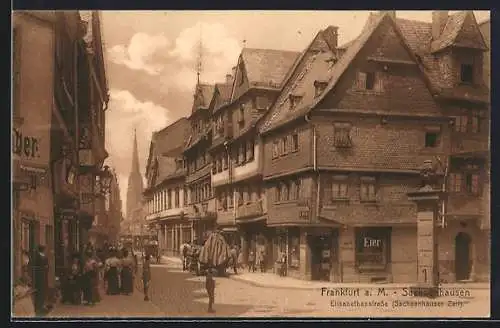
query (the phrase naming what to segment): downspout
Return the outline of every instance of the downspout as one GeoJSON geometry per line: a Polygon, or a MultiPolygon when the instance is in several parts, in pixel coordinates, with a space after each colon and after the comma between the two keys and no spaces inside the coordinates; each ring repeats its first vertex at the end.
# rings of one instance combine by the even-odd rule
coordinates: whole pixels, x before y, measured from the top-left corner
{"type": "MultiPolygon", "coordinates": [[[[446,160],[444,173],[444,177],[442,185],[442,193],[446,193],[447,192],[447,186],[449,166],[449,156],[446,156],[446,160]]],[[[447,204],[447,198],[446,194],[445,195],[445,199],[444,197],[441,206],[441,227],[444,228],[446,223],[445,216],[446,218],[447,204]]]]}
{"type": "MultiPolygon", "coordinates": [[[[73,46],[73,87],[74,97],[73,96],[74,103],[74,108],[75,116],[74,114],[75,134],[75,153],[76,165],[78,168],[78,173],[80,164],[79,159],[79,141],[80,137],[79,122],[79,112],[78,79],[78,63],[79,59],[78,52],[79,49],[78,44],[78,40],[75,40],[73,46]]],[[[78,238],[77,251],[79,251],[80,235],[80,221],[78,217],[77,221],[77,230],[78,238]]],[[[76,185],[76,189],[79,201],[80,201],[80,183],[79,178],[80,174],[78,174],[78,182],[76,185]]],[[[80,205],[78,201],[78,213],[80,209],[80,205]]]]}
{"type": "MultiPolygon", "coordinates": [[[[315,211],[316,209],[315,215],[316,219],[319,215],[319,211],[320,205],[319,207],[320,197],[320,179],[318,167],[317,162],[317,135],[316,128],[312,123],[313,141],[313,169],[316,174],[316,206],[315,211]]],[[[304,118],[307,123],[311,123],[311,120],[308,113],[304,117],[304,118]]]]}

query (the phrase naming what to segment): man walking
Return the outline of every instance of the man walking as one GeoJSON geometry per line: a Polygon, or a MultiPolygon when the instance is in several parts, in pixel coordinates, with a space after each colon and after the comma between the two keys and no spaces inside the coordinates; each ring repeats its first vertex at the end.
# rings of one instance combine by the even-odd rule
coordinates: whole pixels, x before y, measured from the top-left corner
{"type": "Polygon", "coordinates": [[[150,259],[150,255],[146,254],[143,265],[143,283],[144,297],[144,301],[149,301],[149,287],[151,279],[150,259]]]}
{"type": "Polygon", "coordinates": [[[191,248],[191,242],[189,242],[184,244],[183,244],[181,248],[181,252],[183,267],[183,271],[189,270],[188,269],[188,258],[191,248]]]}
{"type": "Polygon", "coordinates": [[[207,271],[205,285],[209,299],[208,308],[207,312],[212,313],[216,312],[213,308],[215,292],[215,281],[213,277],[214,272],[215,270],[211,268],[210,267],[207,271]]]}
{"type": "Polygon", "coordinates": [[[45,316],[47,313],[45,305],[45,302],[47,298],[48,286],[48,272],[49,266],[48,259],[45,253],[45,247],[41,244],[33,258],[33,286],[35,290],[34,293],[34,304],[36,316],[41,317],[45,316]]]}

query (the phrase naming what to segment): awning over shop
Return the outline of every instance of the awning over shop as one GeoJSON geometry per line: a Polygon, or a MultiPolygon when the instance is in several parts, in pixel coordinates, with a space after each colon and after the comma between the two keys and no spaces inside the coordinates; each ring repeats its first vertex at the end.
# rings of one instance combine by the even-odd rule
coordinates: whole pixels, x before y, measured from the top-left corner
{"type": "Polygon", "coordinates": [[[239,224],[243,224],[257,222],[261,222],[261,221],[265,222],[267,219],[267,215],[264,215],[266,216],[262,216],[248,219],[236,219],[236,223],[239,224]]]}

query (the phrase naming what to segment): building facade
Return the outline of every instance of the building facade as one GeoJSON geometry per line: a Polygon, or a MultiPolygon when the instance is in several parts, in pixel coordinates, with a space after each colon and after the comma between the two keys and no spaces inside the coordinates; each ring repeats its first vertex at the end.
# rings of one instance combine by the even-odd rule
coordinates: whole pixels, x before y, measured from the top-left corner
{"type": "Polygon", "coordinates": [[[14,283],[21,277],[23,251],[31,255],[39,244],[46,245],[50,264],[49,285],[53,287],[55,274],[54,257],[54,216],[53,207],[51,153],[51,133],[54,87],[55,12],[15,12],[12,19],[13,29],[13,74],[12,113],[13,117],[12,140],[13,214],[12,212],[13,232],[14,283]]]}
{"type": "Polygon", "coordinates": [[[160,248],[164,254],[178,254],[180,247],[183,243],[192,241],[194,227],[193,222],[189,221],[184,208],[187,204],[187,190],[185,189],[186,167],[183,157],[184,146],[190,132],[190,124],[186,118],[182,118],[162,130],[153,133],[146,171],[147,187],[143,194],[147,213],[146,220],[149,226],[156,230],[160,248]]]}
{"type": "Polygon", "coordinates": [[[432,23],[396,19],[394,12],[371,15],[359,37],[333,55],[331,68],[324,67],[328,51],[317,53],[317,75],[312,64],[295,92],[284,87],[282,97],[289,97],[283,104],[272,108],[260,132],[265,136],[264,177],[269,208],[268,223],[286,229],[284,241],[290,274],[309,279],[323,279],[341,282],[410,282],[416,280],[417,238],[415,206],[409,202],[406,193],[417,188],[419,167],[427,159],[433,159],[444,178],[443,187],[449,195],[442,206],[439,239],[440,278],[444,281],[467,280],[484,280],[481,276],[487,272],[482,254],[488,253],[486,234],[481,231],[482,219],[489,220],[482,209],[487,182],[482,152],[473,154],[457,153],[455,143],[459,139],[464,150],[466,142],[476,141],[475,147],[488,153],[487,108],[488,100],[480,74],[482,70],[482,54],[486,49],[472,13],[434,13],[432,23]],[[482,110],[481,126],[472,116],[478,110],[482,110]],[[467,118],[456,117],[461,110],[467,118]],[[465,130],[457,139],[457,129],[465,130]],[[296,193],[293,188],[294,184],[301,186],[296,193]],[[328,72],[325,79],[321,72],[328,72]],[[414,32],[420,30],[418,38],[414,32]]]}
{"type": "Polygon", "coordinates": [[[193,225],[193,241],[202,242],[205,237],[207,231],[215,230],[216,218],[216,203],[213,190],[211,183],[211,178],[212,162],[208,153],[212,139],[212,132],[211,117],[209,109],[210,102],[213,96],[214,86],[200,83],[198,82],[195,88],[195,92],[192,109],[192,113],[188,119],[190,123],[190,134],[184,148],[183,155],[186,162],[186,174],[185,183],[187,191],[187,204],[185,207],[185,214],[193,225]]]}
{"type": "Polygon", "coordinates": [[[100,176],[102,164],[107,155],[104,146],[104,113],[108,99],[100,30],[100,19],[97,12],[61,11],[18,11],[13,14],[13,136],[12,140],[13,166],[13,205],[14,279],[20,278],[22,252],[32,254],[38,245],[45,245],[49,259],[49,288],[54,286],[55,278],[68,263],[71,253],[79,250],[82,245],[87,242],[87,234],[95,215],[95,199],[99,194],[95,188],[96,176],[100,176]],[[36,107],[36,115],[32,112],[36,107]]]}
{"type": "Polygon", "coordinates": [[[216,226],[224,232],[230,244],[239,242],[246,258],[249,251],[265,249],[267,269],[271,269],[276,260],[286,258],[287,275],[303,279],[342,282],[412,282],[417,280],[417,230],[416,207],[406,194],[420,188],[420,170],[425,160],[431,160],[441,178],[440,186],[446,197],[439,205],[439,225],[438,232],[440,281],[489,281],[490,251],[490,166],[489,31],[488,22],[478,25],[471,11],[455,12],[433,11],[431,23],[397,18],[394,10],[371,14],[358,37],[343,45],[338,45],[338,27],[330,26],[320,31],[301,54],[271,50],[243,49],[235,67],[224,83],[216,84],[207,106],[208,90],[198,87],[190,120],[192,131],[184,151],[187,164],[188,217],[208,217],[207,211],[189,211],[189,207],[202,201],[208,207],[212,187],[215,194],[216,226]]]}

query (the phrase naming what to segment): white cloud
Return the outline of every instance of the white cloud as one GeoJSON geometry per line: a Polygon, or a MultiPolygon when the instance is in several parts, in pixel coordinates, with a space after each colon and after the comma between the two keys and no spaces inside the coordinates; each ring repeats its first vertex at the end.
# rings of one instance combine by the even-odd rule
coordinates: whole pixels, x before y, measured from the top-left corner
{"type": "MultiPolygon", "coordinates": [[[[153,132],[165,127],[170,123],[169,111],[165,108],[148,101],[143,102],[135,98],[133,94],[127,90],[121,90],[111,89],[109,107],[106,114],[106,148],[110,155],[109,163],[119,172],[128,177],[131,167],[134,129],[136,129],[141,170],[144,173],[150,139],[153,132]]],[[[127,181],[120,180],[120,186],[123,197],[126,193],[127,181]]]]}
{"type": "Polygon", "coordinates": [[[175,74],[174,79],[175,83],[184,88],[192,90],[196,82],[196,66],[199,54],[200,36],[202,41],[202,67],[201,80],[210,83],[219,82],[223,82],[226,74],[231,72],[231,68],[236,64],[241,47],[237,39],[231,36],[223,25],[219,23],[213,24],[200,22],[195,25],[182,31],[176,39],[174,49],[170,51],[170,55],[179,61],[182,66],[175,74]]]}
{"type": "Polygon", "coordinates": [[[121,45],[114,45],[109,51],[109,59],[115,63],[124,65],[133,70],[142,70],[151,75],[159,75],[163,68],[163,65],[150,63],[150,61],[154,54],[158,51],[164,50],[168,47],[170,43],[166,37],[161,34],[152,36],[145,33],[137,33],[132,36],[128,45],[127,46],[121,45]]]}

